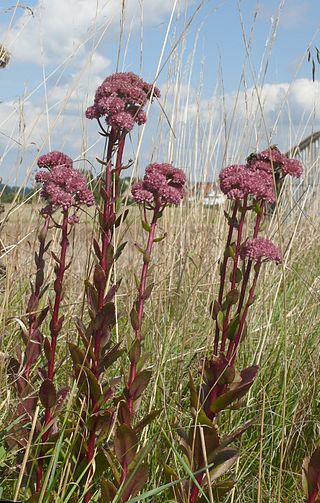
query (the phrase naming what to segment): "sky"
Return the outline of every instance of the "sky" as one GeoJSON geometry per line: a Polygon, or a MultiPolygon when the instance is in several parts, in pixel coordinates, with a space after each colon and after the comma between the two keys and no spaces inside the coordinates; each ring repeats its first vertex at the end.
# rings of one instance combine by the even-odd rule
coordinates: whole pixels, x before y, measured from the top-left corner
{"type": "Polygon", "coordinates": [[[320,129],[320,65],[316,59],[315,47],[320,47],[318,0],[237,0],[26,0],[23,4],[12,0],[0,0],[0,42],[12,53],[9,65],[0,71],[0,176],[7,182],[32,184],[38,155],[50,150],[63,150],[75,159],[87,159],[94,166],[96,157],[101,157],[102,143],[95,124],[84,118],[85,108],[92,103],[95,89],[106,76],[116,71],[133,71],[152,83],[155,77],[162,92],[160,103],[153,102],[137,155],[138,132],[134,135],[126,153],[127,157],[139,157],[138,169],[156,157],[162,157],[161,161],[185,163],[193,174],[199,177],[217,170],[222,162],[235,162],[257,147],[265,148],[268,142],[276,143],[285,151],[314,130],[320,129]],[[307,48],[315,60],[315,82],[312,78],[312,61],[307,61],[307,48]]]}

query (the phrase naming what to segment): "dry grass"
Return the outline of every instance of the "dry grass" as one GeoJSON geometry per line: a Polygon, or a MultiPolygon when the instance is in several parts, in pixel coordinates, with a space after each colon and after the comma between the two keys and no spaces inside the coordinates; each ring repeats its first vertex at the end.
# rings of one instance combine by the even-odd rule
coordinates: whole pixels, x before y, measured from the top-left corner
{"type": "MultiPolygon", "coordinates": [[[[248,418],[257,417],[256,425],[242,438],[240,458],[236,468],[237,486],[227,501],[234,503],[278,503],[286,500],[295,503],[302,502],[300,478],[302,460],[319,440],[319,409],[320,263],[318,248],[320,236],[319,217],[306,196],[296,205],[289,188],[284,193],[274,214],[268,222],[266,233],[282,244],[285,259],[282,267],[268,266],[259,286],[259,296],[250,318],[250,332],[242,347],[239,366],[258,361],[262,369],[244,409],[223,417],[220,427],[226,430],[248,418]]],[[[222,253],[226,229],[223,209],[207,209],[199,202],[168,210],[161,222],[162,231],[167,233],[167,239],[156,246],[154,257],[155,289],[146,310],[144,326],[146,350],[150,353],[149,364],[155,368],[154,378],[149,389],[149,407],[163,408],[163,415],[149,430],[148,438],[155,442],[150,458],[153,474],[148,489],[156,489],[163,479],[161,466],[166,456],[173,456],[182,478],[185,473],[176,453],[178,442],[175,432],[177,421],[188,424],[187,403],[187,372],[196,370],[198,361],[212,347],[213,327],[208,307],[217,289],[218,279],[218,261],[222,253]]],[[[177,166],[188,167],[191,180],[210,180],[218,171],[222,160],[237,161],[248,155],[248,146],[271,143],[259,98],[272,48],[271,43],[258,76],[251,75],[254,82],[254,97],[245,122],[236,125],[231,111],[227,125],[222,107],[220,125],[215,124],[209,105],[205,119],[201,105],[201,91],[195,93],[191,85],[198,40],[191,55],[185,53],[189,25],[187,20],[180,32],[178,21],[172,15],[157,69],[167,73],[167,87],[160,102],[168,114],[159,113],[152,154],[153,159],[171,159],[177,166]],[[162,67],[170,33],[172,37],[167,65],[162,67]]],[[[34,274],[33,257],[40,218],[38,205],[30,204],[6,206],[5,219],[1,227],[1,264],[6,265],[6,277],[0,280],[0,324],[1,334],[0,379],[0,417],[3,430],[7,425],[15,405],[15,398],[8,383],[3,353],[12,353],[19,339],[19,327],[11,318],[24,315],[30,277],[34,274]]],[[[83,312],[83,284],[90,271],[90,253],[95,213],[85,214],[70,241],[69,255],[73,255],[73,262],[67,276],[64,306],[66,321],[59,343],[58,358],[62,367],[61,380],[71,385],[71,363],[66,357],[65,342],[77,338],[72,317],[83,312]]],[[[116,336],[127,342],[129,337],[127,318],[134,296],[134,273],[139,271],[141,256],[133,244],[143,240],[138,210],[130,206],[130,215],[116,238],[128,240],[126,252],[117,265],[116,276],[124,278],[116,300],[120,317],[116,336]]],[[[143,127],[133,148],[135,159],[133,174],[138,170],[145,129],[143,127]]],[[[57,474],[57,485],[64,494],[70,468],[66,455],[65,470],[57,474]]],[[[12,464],[12,458],[0,438],[0,468],[12,464]]],[[[84,125],[81,157],[92,148],[98,157],[101,153],[90,143],[84,125]]],[[[168,502],[167,492],[163,491],[143,501],[168,502]]],[[[0,489],[13,488],[12,474],[10,470],[0,489]]],[[[252,69],[250,39],[246,44],[249,73],[252,69]]],[[[63,426],[74,412],[71,396],[63,426]]],[[[48,258],[48,279],[52,281],[52,261],[48,258]]],[[[239,89],[245,85],[245,72],[241,77],[239,89]]],[[[217,84],[217,90],[223,89],[223,78],[217,84]]],[[[57,237],[53,236],[53,249],[58,246],[57,237]]],[[[25,147],[20,147],[19,156],[23,156],[25,147]]],[[[45,141],[53,134],[53,125],[45,141]]],[[[295,138],[291,128],[287,136],[295,138]]]]}

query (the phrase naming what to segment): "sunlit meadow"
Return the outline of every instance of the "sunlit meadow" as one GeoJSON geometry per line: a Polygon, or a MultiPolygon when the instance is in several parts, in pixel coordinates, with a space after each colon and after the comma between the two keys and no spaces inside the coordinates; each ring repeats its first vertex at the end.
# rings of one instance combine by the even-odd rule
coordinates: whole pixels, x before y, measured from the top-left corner
{"type": "Polygon", "coordinates": [[[283,1],[275,7],[265,48],[258,62],[254,43],[260,9],[254,5],[248,22],[240,1],[232,6],[238,17],[238,41],[244,50],[235,92],[224,78],[235,61],[220,59],[214,80],[200,45],[206,17],[225,7],[225,2],[213,6],[208,2],[164,2],[161,7],[119,1],[112,14],[98,2],[94,16],[81,5],[75,19],[80,31],[68,48],[53,44],[62,32],[47,22],[51,6],[4,4],[5,23],[0,44],[0,73],[2,79],[19,60],[34,40],[28,26],[39,25],[42,76],[30,78],[30,87],[21,85],[17,99],[0,103],[1,132],[0,281],[0,425],[0,500],[37,502],[150,502],[315,503],[320,501],[319,398],[319,300],[320,296],[318,151],[315,142],[312,157],[304,157],[293,147],[318,130],[319,86],[317,79],[319,52],[311,35],[289,84],[270,85],[267,79],[283,13],[291,23],[283,1]],[[161,25],[161,41],[155,37],[150,60],[148,29],[161,25]],[[107,29],[114,35],[106,58],[99,45],[107,29]],[[302,66],[307,73],[301,79],[297,72],[302,66]],[[25,44],[16,51],[16,40],[25,44]],[[40,90],[42,99],[31,99],[40,90]]]}

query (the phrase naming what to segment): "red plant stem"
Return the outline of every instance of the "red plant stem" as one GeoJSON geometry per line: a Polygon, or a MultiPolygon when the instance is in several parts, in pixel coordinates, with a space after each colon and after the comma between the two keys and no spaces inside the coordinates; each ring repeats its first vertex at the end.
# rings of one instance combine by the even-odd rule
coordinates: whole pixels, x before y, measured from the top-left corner
{"type": "MultiPolygon", "coordinates": [[[[120,136],[117,154],[115,178],[113,179],[111,164],[111,160],[114,147],[118,137],[118,130],[111,127],[108,143],[105,174],[103,200],[104,198],[103,209],[103,226],[101,226],[101,254],[100,265],[107,279],[113,264],[113,259],[108,263],[108,247],[112,245],[113,228],[108,225],[111,218],[115,216],[116,208],[116,202],[119,195],[119,183],[118,178],[120,174],[122,166],[122,159],[125,142],[125,133],[120,136]]],[[[99,366],[102,331],[98,331],[94,336],[94,360],[92,363],[92,370],[98,379],[100,373],[99,366]]],[[[88,439],[87,463],[90,464],[94,456],[96,440],[96,426],[94,423],[88,439]]],[[[103,309],[105,301],[105,292],[104,288],[100,288],[98,292],[98,309],[103,309]]],[[[92,398],[92,412],[97,412],[99,407],[94,398],[92,398]]],[[[91,490],[85,494],[84,503],[88,503],[92,496],[91,490]]],[[[92,473],[92,468],[90,468],[89,475],[92,473]]]]}
{"type": "Polygon", "coordinates": [[[319,486],[317,483],[316,486],[309,497],[308,498],[308,502],[306,503],[315,503],[317,500],[319,493],[319,486]]]}
{"type": "MultiPolygon", "coordinates": [[[[244,275],[241,288],[237,311],[237,314],[240,314],[242,309],[246,292],[252,266],[252,260],[249,259],[248,262],[244,275]]],[[[261,210],[262,210],[257,216],[256,220],[253,234],[253,238],[256,238],[258,235],[260,230],[260,226],[262,218],[264,215],[264,202],[262,202],[261,205],[261,210]]]]}
{"type": "Polygon", "coordinates": [[[237,351],[241,338],[244,326],[247,316],[249,308],[253,300],[259,274],[261,266],[261,260],[256,265],[255,270],[255,274],[253,280],[252,285],[250,289],[248,299],[242,315],[240,319],[239,326],[236,333],[234,338],[230,341],[227,353],[227,358],[230,362],[230,366],[232,366],[236,357],[237,351]]]}
{"type": "MultiPolygon", "coordinates": [[[[243,229],[247,210],[247,197],[245,197],[243,203],[239,225],[237,234],[236,249],[234,258],[232,275],[231,284],[231,290],[235,289],[236,281],[236,273],[238,265],[242,240],[243,229]]],[[[227,308],[225,318],[223,323],[222,338],[220,352],[224,352],[227,338],[229,320],[231,308],[231,303],[227,308]]]]}
{"type": "MultiPolygon", "coordinates": [[[[140,282],[138,290],[137,308],[138,320],[138,326],[135,330],[135,339],[141,342],[141,329],[143,314],[145,299],[145,294],[148,270],[152,250],[154,242],[156,226],[157,225],[158,215],[161,206],[157,203],[154,209],[153,216],[150,227],[146,249],[144,255],[144,260],[142,269],[141,273],[140,282]]],[[[128,383],[129,389],[136,375],[136,364],[131,362],[130,368],[129,381],[128,383]]],[[[128,402],[128,407],[131,418],[133,413],[133,400],[129,395],[128,402]]]]}
{"type": "Polygon", "coordinates": [[[55,293],[56,291],[55,299],[50,327],[51,339],[51,357],[48,366],[48,378],[53,380],[54,376],[55,356],[57,338],[61,328],[61,323],[59,319],[59,312],[62,296],[62,288],[66,266],[66,255],[68,244],[68,210],[63,210],[63,220],[61,228],[62,234],[60,253],[58,269],[55,282],[55,293]]]}
{"type": "MultiPolygon", "coordinates": [[[[62,296],[62,288],[65,270],[66,270],[66,256],[67,248],[69,243],[68,238],[68,209],[63,210],[63,221],[61,227],[62,235],[60,245],[60,254],[57,272],[56,273],[56,279],[54,284],[55,294],[55,298],[51,321],[50,323],[51,345],[51,355],[48,364],[48,371],[47,375],[49,380],[53,381],[55,368],[55,357],[57,338],[61,328],[61,319],[59,319],[59,313],[62,296]]],[[[43,472],[43,458],[39,458],[36,477],[37,475],[36,485],[37,491],[40,491],[41,487],[43,472]]],[[[48,406],[45,411],[44,424],[44,428],[48,427],[49,424],[52,419],[51,409],[48,406]]],[[[47,428],[42,437],[42,442],[45,443],[49,437],[51,428],[47,428]]]]}
{"type": "Polygon", "coordinates": [[[119,178],[121,173],[122,167],[122,160],[125,143],[126,134],[124,133],[120,136],[117,154],[115,169],[114,191],[113,197],[114,195],[114,212],[116,211],[115,204],[119,194],[119,178]]]}
{"type": "MultiPolygon", "coordinates": [[[[107,256],[107,250],[112,241],[112,228],[108,227],[108,223],[112,214],[112,177],[111,160],[114,147],[117,137],[117,129],[111,128],[110,134],[108,140],[108,145],[106,159],[105,177],[104,181],[103,206],[103,223],[101,226],[101,252],[100,265],[105,274],[106,278],[112,265],[108,263],[107,256]]],[[[101,332],[98,331],[94,336],[94,353],[95,357],[92,363],[92,370],[98,378],[98,369],[100,353],[101,339],[101,332]]],[[[105,293],[104,288],[100,288],[98,292],[98,309],[102,309],[104,305],[104,297],[105,293]]]]}
{"type": "MultiPolygon", "coordinates": [[[[135,334],[135,339],[140,342],[142,340],[141,335],[141,330],[145,298],[146,283],[151,254],[154,242],[156,226],[159,217],[158,215],[160,208],[160,204],[156,203],[153,214],[153,217],[150,226],[146,249],[144,253],[143,264],[138,291],[138,298],[136,303],[137,307],[138,321],[138,327],[134,330],[135,334]]],[[[133,407],[133,399],[130,395],[130,388],[137,374],[136,362],[131,362],[129,375],[128,386],[129,391],[127,401],[130,422],[132,421],[134,412],[133,407]]],[[[123,462],[122,469],[121,483],[126,479],[128,472],[128,466],[126,461],[123,462]]]]}
{"type": "MultiPolygon", "coordinates": [[[[228,259],[230,257],[224,256],[223,262],[221,267],[220,278],[220,285],[218,297],[218,302],[221,307],[223,298],[227,267],[228,259]]],[[[234,205],[231,221],[229,223],[229,228],[226,245],[226,250],[230,246],[232,238],[233,232],[235,228],[234,222],[236,218],[237,212],[239,206],[239,202],[237,200],[234,205]]],[[[219,329],[217,321],[216,323],[215,330],[214,351],[214,355],[218,355],[219,335],[219,329]]]]}
{"type": "MultiPolygon", "coordinates": [[[[36,311],[38,307],[39,302],[39,298],[43,282],[39,282],[36,278],[33,294],[32,292],[31,298],[33,299],[31,313],[28,308],[29,314],[29,318],[28,322],[29,327],[28,332],[29,336],[29,340],[31,340],[34,333],[37,328],[38,328],[36,311]]],[[[39,248],[38,259],[37,272],[43,269],[42,264],[45,251],[45,241],[48,229],[49,223],[49,217],[46,217],[44,224],[40,232],[39,237],[39,241],[40,243],[39,248]]],[[[30,373],[31,364],[27,363],[25,370],[25,377],[28,381],[30,373]]]]}
{"type": "MultiPolygon", "coordinates": [[[[189,503],[195,503],[197,499],[199,492],[199,487],[195,484],[193,484],[192,487],[189,500],[189,503]]],[[[195,477],[199,485],[201,486],[204,475],[202,472],[195,477]]]]}

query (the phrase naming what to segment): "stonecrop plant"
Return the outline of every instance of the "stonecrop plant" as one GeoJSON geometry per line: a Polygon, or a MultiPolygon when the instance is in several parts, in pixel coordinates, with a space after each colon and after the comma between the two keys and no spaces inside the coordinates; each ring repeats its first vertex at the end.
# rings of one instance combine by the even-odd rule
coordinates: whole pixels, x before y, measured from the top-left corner
{"type": "MultiPolygon", "coordinates": [[[[220,188],[231,202],[230,212],[224,212],[228,223],[228,231],[224,254],[220,261],[220,284],[217,298],[212,302],[210,310],[215,326],[212,354],[199,361],[200,386],[195,385],[191,372],[189,385],[191,397],[190,403],[193,422],[188,431],[182,428],[178,428],[182,449],[193,477],[173,486],[173,495],[179,503],[192,503],[218,500],[235,485],[232,479],[225,479],[221,482],[216,479],[225,473],[236,460],[238,456],[237,450],[229,445],[253,424],[249,421],[222,438],[218,429],[218,418],[224,411],[241,406],[258,373],[258,367],[254,365],[239,371],[236,367],[236,359],[241,344],[248,332],[247,319],[249,311],[255,300],[258,278],[262,267],[268,262],[280,263],[282,259],[280,248],[269,239],[260,235],[262,226],[267,215],[269,205],[276,201],[276,177],[281,183],[286,175],[298,177],[302,174],[301,162],[285,157],[275,146],[262,152],[250,155],[245,165],[233,165],[222,169],[220,175],[220,188]]],[[[166,466],[167,475],[174,481],[178,481],[179,477],[173,468],[166,466]]]]}
{"type": "MultiPolygon", "coordinates": [[[[93,105],[86,110],[86,118],[96,121],[105,141],[102,159],[96,159],[102,168],[99,184],[100,202],[96,202],[83,173],[75,168],[71,157],[56,150],[39,157],[36,178],[44,205],[40,212],[44,221],[38,237],[38,249],[35,254],[35,277],[31,282],[31,291],[24,317],[17,318],[21,331],[23,349],[17,343],[15,356],[10,358],[8,367],[18,404],[12,417],[13,423],[6,441],[22,466],[14,494],[28,502],[46,501],[120,502],[133,501],[150,480],[152,443],[148,439],[148,426],[163,410],[148,407],[148,386],[153,376],[144,347],[146,332],[144,321],[145,307],[157,280],[152,264],[155,245],[161,246],[164,257],[166,234],[162,232],[160,222],[167,207],[180,205],[186,194],[186,174],[169,163],[152,163],[147,166],[142,180],[135,181],[131,188],[132,201],[138,206],[144,239],[134,245],[141,257],[140,271],[135,271],[136,284],[135,301],[125,310],[131,314],[126,318],[117,303],[117,295],[121,290],[121,268],[118,261],[127,245],[119,231],[130,213],[120,189],[121,174],[132,162],[124,163],[125,144],[130,131],[148,120],[145,109],[148,102],[160,97],[159,89],[131,72],[114,74],[106,78],[96,91],[93,105]],[[70,233],[76,233],[82,211],[94,206],[96,210],[88,272],[83,278],[84,299],[82,312],[75,312],[71,322],[76,324],[77,341],[65,336],[71,325],[66,328],[66,274],[73,262],[70,250],[70,233]],[[54,281],[50,280],[49,256],[53,261],[54,281]],[[66,353],[70,355],[72,370],[64,360],[66,353]]],[[[165,473],[169,481],[164,487],[172,493],[173,502],[186,503],[219,501],[235,484],[226,474],[238,457],[238,451],[231,444],[254,423],[248,421],[229,433],[221,436],[218,426],[220,415],[241,406],[258,373],[257,364],[238,370],[237,356],[248,331],[248,315],[255,301],[259,276],[263,267],[281,263],[282,255],[278,246],[262,233],[263,224],[277,199],[277,191],[286,176],[300,177],[303,168],[298,161],[285,157],[276,147],[248,156],[246,164],[226,167],[220,172],[220,188],[230,201],[225,216],[228,228],[224,252],[220,260],[220,283],[216,298],[209,306],[214,328],[210,353],[199,361],[196,378],[191,368],[189,382],[191,419],[185,428],[176,417],[182,459],[187,475],[181,479],[166,452],[165,473]]],[[[304,466],[308,503],[318,501],[319,476],[314,473],[319,458],[316,452],[304,466]]]]}

